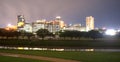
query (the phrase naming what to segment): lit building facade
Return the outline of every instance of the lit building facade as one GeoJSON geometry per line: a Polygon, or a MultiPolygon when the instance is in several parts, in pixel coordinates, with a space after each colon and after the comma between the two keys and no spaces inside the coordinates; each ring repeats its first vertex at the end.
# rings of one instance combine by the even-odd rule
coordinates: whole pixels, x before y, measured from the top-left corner
{"type": "Polygon", "coordinates": [[[51,26],[53,33],[57,32],[62,29],[61,24],[60,26],[60,21],[52,21],[52,28],[51,26]]]}
{"type": "Polygon", "coordinates": [[[62,20],[60,16],[57,16],[55,20],[55,22],[57,22],[60,26],[60,28],[64,28],[65,24],[63,20],[62,20]]]}
{"type": "Polygon", "coordinates": [[[94,18],[92,16],[88,17],[86,17],[86,27],[81,26],[81,24],[77,24],[66,26],[66,25],[63,20],[62,20],[60,16],[57,16],[54,20],[48,21],[44,20],[46,19],[39,20],[35,20],[37,21],[31,23],[27,23],[26,24],[25,19],[23,15],[18,15],[18,21],[17,25],[18,31],[22,30],[28,32],[34,33],[38,31],[40,29],[48,29],[48,31],[53,33],[57,32],[61,30],[72,30],[83,31],[87,31],[95,29],[94,28],[94,18]]]}
{"type": "Polygon", "coordinates": [[[37,21],[32,23],[32,29],[33,33],[34,33],[40,29],[45,29],[45,26],[46,20],[37,20],[37,21]]]}
{"type": "Polygon", "coordinates": [[[75,25],[70,24],[70,25],[64,28],[64,30],[68,30],[72,31],[76,30],[74,31],[86,31],[86,28],[82,26],[80,25],[82,24],[73,24],[75,25]]]}
{"type": "Polygon", "coordinates": [[[94,29],[94,17],[90,16],[88,17],[86,17],[86,31],[89,31],[94,29]]]}
{"type": "Polygon", "coordinates": [[[28,23],[25,23],[25,24],[22,30],[24,30],[26,32],[30,32],[31,34],[32,30],[32,24],[28,23]]]}
{"type": "Polygon", "coordinates": [[[25,24],[25,19],[23,15],[18,15],[17,18],[18,18],[17,27],[18,31],[23,30],[23,28],[25,24]]]}
{"type": "Polygon", "coordinates": [[[23,30],[27,32],[31,32],[34,33],[40,29],[48,29],[48,31],[54,33],[62,29],[63,29],[64,25],[65,27],[64,21],[62,21],[60,16],[55,18],[55,20],[49,21],[44,20],[46,19],[38,20],[37,21],[30,24],[31,23],[25,23],[25,20],[23,20],[24,18],[19,16],[18,19],[18,30],[23,30]],[[20,23],[23,22],[23,23],[21,26],[20,23]],[[21,20],[22,18],[22,22],[21,20]]]}
{"type": "Polygon", "coordinates": [[[53,32],[54,33],[60,30],[61,28],[62,30],[62,28],[59,21],[48,21],[44,20],[46,21],[40,20],[36,22],[33,22],[32,24],[32,28],[34,29],[32,29],[34,33],[40,29],[48,29],[49,32],[53,32]]]}

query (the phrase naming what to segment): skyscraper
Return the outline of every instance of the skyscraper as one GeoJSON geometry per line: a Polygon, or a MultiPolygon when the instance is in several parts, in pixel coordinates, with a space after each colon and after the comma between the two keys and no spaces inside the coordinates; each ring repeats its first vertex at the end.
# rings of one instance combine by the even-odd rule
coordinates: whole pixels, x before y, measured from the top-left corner
{"type": "Polygon", "coordinates": [[[62,20],[60,16],[57,16],[55,20],[55,21],[59,23],[61,29],[62,28],[66,25],[65,24],[63,20],[62,20]]]}
{"type": "Polygon", "coordinates": [[[18,30],[20,30],[24,27],[25,23],[25,20],[23,15],[19,15],[17,16],[18,20],[17,25],[18,30]]]}
{"type": "Polygon", "coordinates": [[[89,31],[94,29],[94,17],[90,16],[88,17],[86,17],[86,31],[89,31]]]}

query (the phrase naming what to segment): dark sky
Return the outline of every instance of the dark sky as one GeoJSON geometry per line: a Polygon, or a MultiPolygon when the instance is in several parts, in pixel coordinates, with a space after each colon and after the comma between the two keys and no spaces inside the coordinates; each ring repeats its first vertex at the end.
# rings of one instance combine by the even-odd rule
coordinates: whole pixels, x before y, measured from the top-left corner
{"type": "Polygon", "coordinates": [[[17,15],[22,14],[25,16],[26,21],[31,23],[32,22],[39,19],[45,19],[49,20],[53,19],[57,16],[61,16],[62,18],[65,22],[65,23],[69,24],[70,23],[74,24],[76,23],[80,23],[85,26],[85,20],[86,16],[93,16],[95,19],[95,27],[99,27],[114,28],[120,28],[120,0],[0,0],[0,27],[4,27],[9,23],[14,24],[12,25],[16,25],[17,21],[17,15]]]}

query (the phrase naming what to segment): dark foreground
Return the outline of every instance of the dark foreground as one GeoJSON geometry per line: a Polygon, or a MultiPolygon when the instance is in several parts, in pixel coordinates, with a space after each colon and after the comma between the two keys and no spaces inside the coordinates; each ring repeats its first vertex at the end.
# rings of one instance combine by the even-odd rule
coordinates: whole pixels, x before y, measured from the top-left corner
{"type": "Polygon", "coordinates": [[[15,47],[39,47],[43,48],[41,47],[52,48],[86,48],[84,49],[88,48],[92,48],[97,49],[97,48],[102,49],[120,49],[120,40],[17,40],[13,39],[15,40],[11,39],[3,39],[5,40],[0,40],[0,46],[4,46],[15,47]]]}

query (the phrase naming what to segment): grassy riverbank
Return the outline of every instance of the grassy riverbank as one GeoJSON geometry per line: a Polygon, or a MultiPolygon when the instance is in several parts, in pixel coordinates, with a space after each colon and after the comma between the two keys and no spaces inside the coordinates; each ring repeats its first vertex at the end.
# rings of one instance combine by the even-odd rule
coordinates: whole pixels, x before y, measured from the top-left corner
{"type": "Polygon", "coordinates": [[[65,52],[51,51],[30,51],[16,50],[6,50],[0,49],[0,52],[15,53],[20,54],[35,55],[40,56],[53,57],[67,59],[77,60],[83,62],[120,62],[119,56],[120,58],[120,52],[69,52],[63,51],[65,52]]]}

